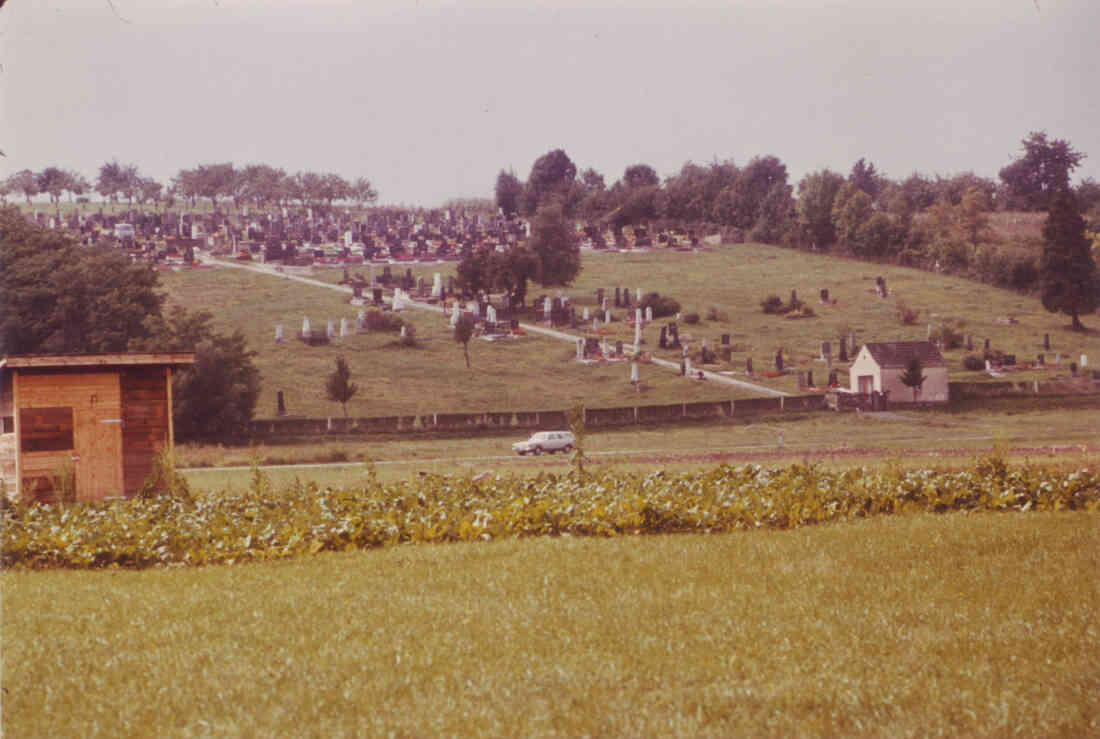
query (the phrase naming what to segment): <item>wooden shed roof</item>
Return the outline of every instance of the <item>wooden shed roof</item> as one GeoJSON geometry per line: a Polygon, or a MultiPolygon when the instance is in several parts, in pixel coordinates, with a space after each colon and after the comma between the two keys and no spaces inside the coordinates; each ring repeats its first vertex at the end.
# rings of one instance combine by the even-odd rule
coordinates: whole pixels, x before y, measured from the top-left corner
{"type": "Polygon", "coordinates": [[[6,356],[0,359],[0,368],[13,369],[50,369],[69,368],[73,369],[146,365],[185,365],[194,363],[194,353],[115,353],[111,354],[29,355],[6,356]]]}
{"type": "Polygon", "coordinates": [[[946,366],[946,362],[942,355],[933,343],[926,341],[902,341],[898,342],[869,342],[865,346],[872,357],[879,366],[885,368],[907,367],[912,358],[918,358],[922,366],[946,366]]]}

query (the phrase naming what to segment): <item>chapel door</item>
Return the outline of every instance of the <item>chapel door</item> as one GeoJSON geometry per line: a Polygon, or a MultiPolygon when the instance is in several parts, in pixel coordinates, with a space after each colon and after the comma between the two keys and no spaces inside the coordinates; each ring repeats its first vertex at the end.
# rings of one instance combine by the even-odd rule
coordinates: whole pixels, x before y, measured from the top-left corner
{"type": "Polygon", "coordinates": [[[866,395],[868,396],[872,394],[874,386],[873,375],[862,375],[858,377],[858,387],[860,395],[866,395]]]}

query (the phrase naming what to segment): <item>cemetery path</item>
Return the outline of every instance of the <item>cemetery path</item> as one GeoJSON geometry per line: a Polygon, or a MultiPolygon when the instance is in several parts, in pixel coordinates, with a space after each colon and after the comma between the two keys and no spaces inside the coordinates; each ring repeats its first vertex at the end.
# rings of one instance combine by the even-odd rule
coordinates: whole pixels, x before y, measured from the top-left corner
{"type": "MultiPolygon", "coordinates": [[[[252,271],[272,277],[295,280],[309,285],[352,294],[352,289],[346,286],[322,281],[300,275],[277,271],[275,267],[250,263],[240,263],[222,260],[204,252],[202,258],[218,265],[252,271]]],[[[693,373],[701,372],[705,380],[742,388],[768,396],[789,397],[789,393],[708,371],[693,369],[693,373]]],[[[520,326],[526,332],[542,335],[575,345],[579,336],[564,331],[521,322],[520,326]]],[[[681,367],[678,363],[654,357],[651,364],[679,372],[681,367]]],[[[412,307],[442,314],[445,310],[441,307],[417,301],[409,301],[412,307]]]]}

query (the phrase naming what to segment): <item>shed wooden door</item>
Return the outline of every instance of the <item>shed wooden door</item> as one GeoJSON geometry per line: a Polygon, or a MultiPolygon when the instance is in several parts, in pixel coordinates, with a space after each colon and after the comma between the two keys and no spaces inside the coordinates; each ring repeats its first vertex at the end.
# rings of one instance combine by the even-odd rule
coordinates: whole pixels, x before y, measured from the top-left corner
{"type": "Polygon", "coordinates": [[[858,377],[858,383],[859,393],[863,395],[871,395],[874,387],[874,379],[873,375],[862,375],[858,377]]]}
{"type": "Polygon", "coordinates": [[[76,488],[78,500],[98,500],[108,496],[123,495],[122,430],[121,395],[119,379],[117,373],[103,373],[94,375],[86,375],[85,391],[77,404],[75,438],[77,462],[76,488]]]}

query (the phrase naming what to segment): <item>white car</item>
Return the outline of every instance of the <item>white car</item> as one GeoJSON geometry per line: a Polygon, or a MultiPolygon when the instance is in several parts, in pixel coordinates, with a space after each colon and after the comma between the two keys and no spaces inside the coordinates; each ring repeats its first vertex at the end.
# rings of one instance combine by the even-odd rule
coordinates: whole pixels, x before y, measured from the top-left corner
{"type": "Polygon", "coordinates": [[[529,439],[513,444],[511,449],[519,455],[550,453],[558,452],[569,453],[575,445],[575,437],[570,431],[549,431],[534,433],[529,439]]]}

